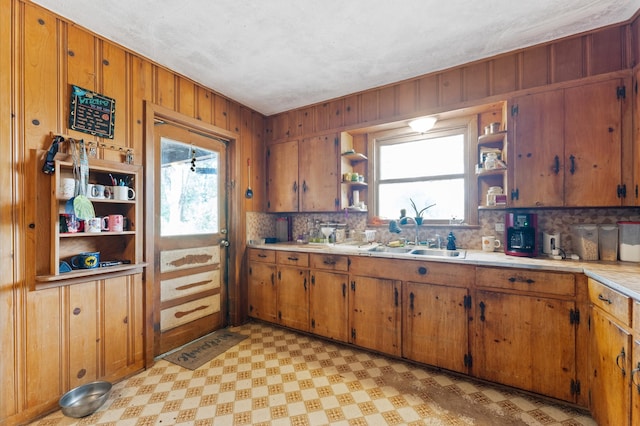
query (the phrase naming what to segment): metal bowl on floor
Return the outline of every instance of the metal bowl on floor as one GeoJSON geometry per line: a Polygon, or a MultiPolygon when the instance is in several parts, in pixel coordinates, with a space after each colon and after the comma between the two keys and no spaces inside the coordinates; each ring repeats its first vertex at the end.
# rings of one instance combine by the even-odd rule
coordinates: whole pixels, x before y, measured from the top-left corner
{"type": "Polygon", "coordinates": [[[111,383],[104,381],[95,381],[75,388],[64,394],[59,400],[59,404],[64,415],[71,417],[78,418],[84,417],[93,413],[97,410],[104,404],[108,397],[112,387],[111,383]]]}

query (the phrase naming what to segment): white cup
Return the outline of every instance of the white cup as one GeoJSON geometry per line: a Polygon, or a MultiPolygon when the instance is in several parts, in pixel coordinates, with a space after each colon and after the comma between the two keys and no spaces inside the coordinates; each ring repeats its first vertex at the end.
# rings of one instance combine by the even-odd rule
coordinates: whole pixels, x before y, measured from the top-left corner
{"type": "Polygon", "coordinates": [[[98,199],[104,199],[105,197],[105,187],[104,185],[96,184],[88,184],[87,187],[87,195],[89,198],[98,199]]]}
{"type": "Polygon", "coordinates": [[[113,186],[113,191],[114,199],[117,200],[133,200],[135,197],[135,192],[132,188],[125,186],[113,186]]]}
{"type": "Polygon", "coordinates": [[[60,182],[59,191],[59,199],[69,199],[75,196],[75,190],[76,180],[72,178],[61,178],[60,182]]]}
{"type": "Polygon", "coordinates": [[[104,230],[108,230],[106,217],[96,217],[90,218],[85,220],[85,232],[92,233],[99,233],[104,230]]]}
{"type": "Polygon", "coordinates": [[[492,252],[497,248],[501,247],[501,243],[500,240],[496,239],[495,236],[482,236],[482,250],[488,252],[492,252]]]}

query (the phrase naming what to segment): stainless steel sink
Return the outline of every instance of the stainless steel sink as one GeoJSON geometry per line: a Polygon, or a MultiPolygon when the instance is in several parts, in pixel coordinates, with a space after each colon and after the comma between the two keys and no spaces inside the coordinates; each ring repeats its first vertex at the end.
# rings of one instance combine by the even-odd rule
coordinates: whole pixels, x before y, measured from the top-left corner
{"type": "Polygon", "coordinates": [[[414,255],[429,257],[449,258],[452,257],[461,259],[465,258],[466,254],[466,250],[454,250],[432,249],[414,249],[409,252],[409,254],[414,255]]]}
{"type": "Polygon", "coordinates": [[[368,250],[369,252],[373,252],[394,253],[402,253],[400,254],[412,252],[413,248],[411,247],[395,247],[381,246],[377,246],[368,250]]]}

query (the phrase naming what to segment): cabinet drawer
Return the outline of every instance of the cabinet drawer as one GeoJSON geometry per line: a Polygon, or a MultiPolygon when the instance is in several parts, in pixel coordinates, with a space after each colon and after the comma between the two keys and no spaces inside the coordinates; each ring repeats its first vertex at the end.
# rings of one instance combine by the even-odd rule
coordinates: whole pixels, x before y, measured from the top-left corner
{"type": "Polygon", "coordinates": [[[589,299],[591,303],[606,312],[612,315],[624,325],[628,327],[631,325],[631,298],[624,295],[589,277],[588,282],[589,299]]]}
{"type": "Polygon", "coordinates": [[[462,287],[467,287],[473,284],[475,276],[475,267],[468,265],[464,265],[439,262],[431,262],[407,260],[353,257],[349,268],[350,274],[381,278],[387,278],[396,280],[435,284],[462,287]]]}
{"type": "Polygon", "coordinates": [[[500,268],[492,268],[478,267],[476,270],[476,283],[477,287],[494,288],[542,293],[564,296],[575,296],[575,276],[572,274],[541,271],[534,271],[522,269],[500,268]]]}
{"type": "Polygon", "coordinates": [[[254,248],[248,248],[248,257],[249,261],[257,261],[262,262],[275,263],[275,251],[273,250],[258,249],[254,248]]]}
{"type": "Polygon", "coordinates": [[[316,269],[322,269],[340,271],[348,271],[349,264],[347,256],[343,256],[326,254],[310,254],[310,262],[311,268],[316,269]]]}
{"type": "Polygon", "coordinates": [[[309,253],[297,252],[277,251],[276,255],[277,263],[281,265],[293,265],[303,267],[309,267],[309,253]]]}

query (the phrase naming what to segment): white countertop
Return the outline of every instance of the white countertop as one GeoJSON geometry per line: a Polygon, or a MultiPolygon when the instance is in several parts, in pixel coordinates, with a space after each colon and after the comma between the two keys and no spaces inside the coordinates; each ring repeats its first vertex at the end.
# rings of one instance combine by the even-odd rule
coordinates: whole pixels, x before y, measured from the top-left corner
{"type": "Polygon", "coordinates": [[[481,266],[506,267],[547,270],[563,272],[582,273],[601,282],[626,295],[640,301],[640,263],[628,262],[583,262],[572,260],[556,260],[541,256],[534,258],[510,256],[506,255],[502,252],[486,252],[479,250],[460,249],[467,251],[464,259],[452,257],[428,257],[417,255],[383,252],[372,252],[368,250],[376,244],[349,245],[337,244],[299,244],[290,242],[271,244],[251,245],[247,247],[276,250],[296,251],[314,253],[350,255],[391,258],[465,264],[481,266]]]}

